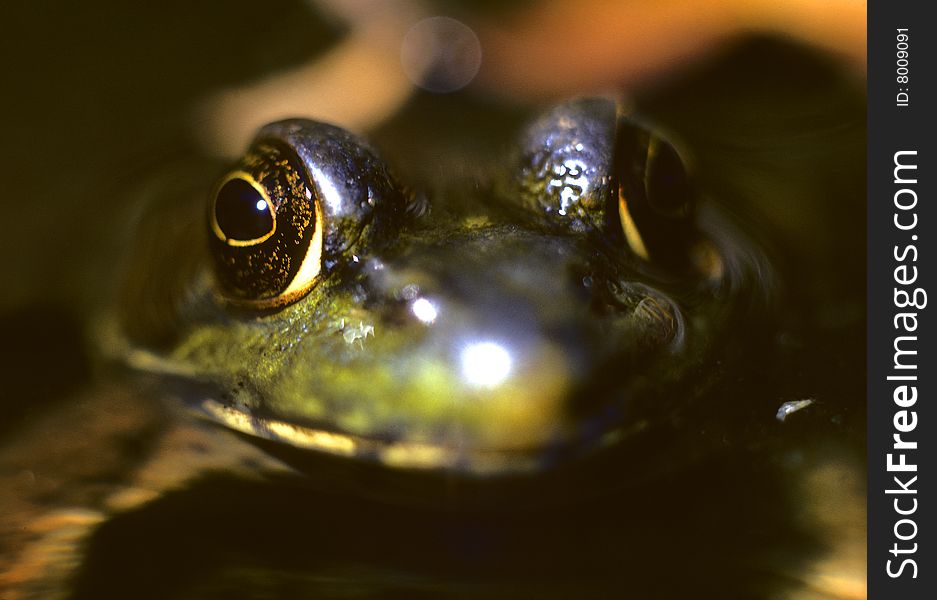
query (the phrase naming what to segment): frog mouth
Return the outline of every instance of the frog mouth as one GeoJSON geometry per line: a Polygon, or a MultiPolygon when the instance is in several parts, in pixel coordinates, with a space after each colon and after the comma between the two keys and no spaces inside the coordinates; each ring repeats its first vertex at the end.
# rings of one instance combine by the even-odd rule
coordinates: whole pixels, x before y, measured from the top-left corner
{"type": "MultiPolygon", "coordinates": [[[[205,418],[251,437],[298,449],[351,459],[364,459],[390,468],[418,471],[445,471],[477,476],[502,475],[520,475],[538,472],[549,466],[551,453],[545,447],[513,448],[469,448],[453,444],[448,445],[407,440],[388,440],[300,425],[269,417],[263,417],[253,414],[249,410],[206,398],[197,404],[197,409],[205,418]]],[[[583,451],[610,446],[647,428],[648,423],[641,419],[626,429],[611,429],[592,441],[583,451]]]]}

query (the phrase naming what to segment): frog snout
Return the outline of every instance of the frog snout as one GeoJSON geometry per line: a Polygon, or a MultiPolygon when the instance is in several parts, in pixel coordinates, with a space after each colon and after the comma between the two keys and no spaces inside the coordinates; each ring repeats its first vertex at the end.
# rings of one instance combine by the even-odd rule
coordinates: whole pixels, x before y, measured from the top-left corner
{"type": "Polygon", "coordinates": [[[628,378],[639,380],[649,357],[674,345],[682,325],[677,307],[665,296],[645,284],[619,279],[576,239],[518,234],[486,235],[412,248],[409,253],[366,265],[372,297],[382,297],[385,318],[376,322],[373,338],[363,342],[393,385],[392,411],[395,418],[379,436],[445,447],[505,452],[564,445],[574,439],[601,434],[616,417],[607,407],[627,400],[628,378]]]}
{"type": "MultiPolygon", "coordinates": [[[[244,367],[228,387],[233,400],[219,403],[211,416],[241,431],[293,445],[348,456],[362,456],[396,467],[437,468],[489,472],[531,467],[575,451],[596,447],[645,419],[646,391],[662,387],[660,375],[672,377],[671,363],[682,347],[683,323],[676,302],[601,253],[581,237],[505,228],[461,231],[457,234],[433,239],[401,240],[392,252],[370,254],[344,276],[330,279],[314,303],[301,303],[287,313],[275,338],[282,351],[244,367]]],[[[241,352],[226,345],[218,352],[241,352]]],[[[259,333],[258,343],[271,343],[259,333]]]]}

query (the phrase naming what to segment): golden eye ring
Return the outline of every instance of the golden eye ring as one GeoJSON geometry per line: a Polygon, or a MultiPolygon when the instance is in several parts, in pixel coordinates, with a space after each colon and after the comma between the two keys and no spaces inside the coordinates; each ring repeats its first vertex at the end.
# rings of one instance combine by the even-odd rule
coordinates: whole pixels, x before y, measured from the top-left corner
{"type": "Polygon", "coordinates": [[[274,140],[260,139],[254,143],[238,165],[222,177],[214,187],[209,207],[210,244],[215,265],[215,279],[224,300],[234,305],[258,309],[276,308],[296,301],[311,289],[321,271],[324,220],[318,197],[301,162],[290,148],[274,140]]]}
{"type": "Polygon", "coordinates": [[[232,301],[232,303],[244,305],[259,309],[274,308],[288,305],[302,298],[309,292],[316,282],[322,269],[323,231],[323,216],[319,203],[315,201],[314,206],[316,224],[314,232],[306,253],[296,274],[285,289],[278,296],[266,300],[238,301],[232,301]]]}
{"type": "Polygon", "coordinates": [[[209,201],[206,228],[216,293],[220,301],[234,306],[263,310],[283,307],[306,296],[322,278],[325,270],[357,259],[358,246],[371,243],[367,231],[393,232],[408,215],[409,196],[384,163],[364,140],[338,127],[305,119],[286,119],[263,127],[243,158],[214,185],[209,201]]]}

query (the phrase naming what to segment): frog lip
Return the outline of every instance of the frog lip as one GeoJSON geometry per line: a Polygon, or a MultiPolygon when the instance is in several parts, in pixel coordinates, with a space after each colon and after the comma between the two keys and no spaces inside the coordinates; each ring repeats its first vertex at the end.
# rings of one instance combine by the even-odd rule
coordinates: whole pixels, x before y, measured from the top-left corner
{"type": "MultiPolygon", "coordinates": [[[[536,472],[549,467],[555,460],[548,446],[505,448],[484,448],[404,440],[389,440],[306,426],[252,414],[250,410],[206,398],[196,406],[203,417],[249,436],[304,450],[352,459],[363,459],[378,463],[390,468],[420,471],[453,471],[475,476],[494,475],[518,475],[536,472]]],[[[622,439],[638,433],[647,427],[647,421],[635,422],[629,429],[611,429],[580,450],[584,454],[591,449],[612,445],[622,439]]]]}

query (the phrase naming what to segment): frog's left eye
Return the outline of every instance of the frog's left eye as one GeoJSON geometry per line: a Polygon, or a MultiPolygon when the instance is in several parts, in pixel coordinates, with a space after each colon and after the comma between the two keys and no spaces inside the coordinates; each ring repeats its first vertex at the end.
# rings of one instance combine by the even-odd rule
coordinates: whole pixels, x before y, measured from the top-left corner
{"type": "Polygon", "coordinates": [[[352,246],[362,240],[361,232],[380,217],[392,217],[403,212],[404,195],[384,164],[364,141],[342,129],[314,121],[292,119],[271,124],[262,129],[244,157],[214,187],[209,205],[209,236],[216,282],[224,297],[235,304],[263,309],[286,305],[306,295],[323,276],[326,264],[334,266],[355,255],[352,246]]]}

